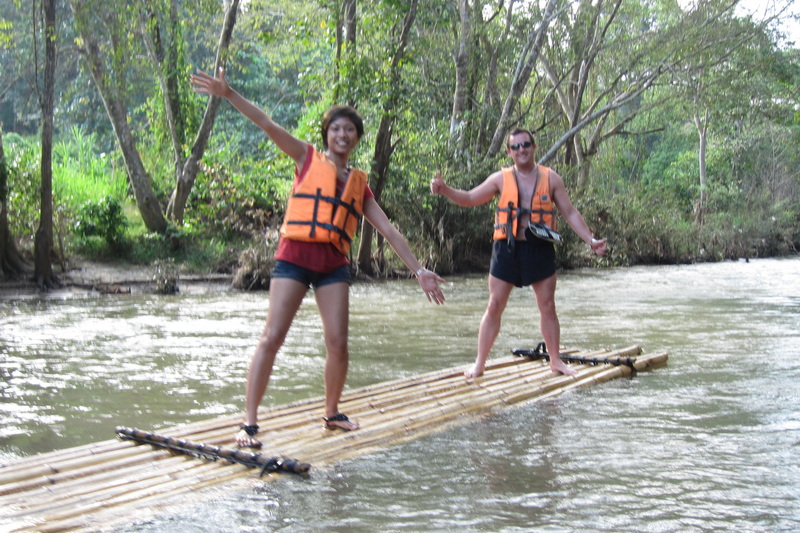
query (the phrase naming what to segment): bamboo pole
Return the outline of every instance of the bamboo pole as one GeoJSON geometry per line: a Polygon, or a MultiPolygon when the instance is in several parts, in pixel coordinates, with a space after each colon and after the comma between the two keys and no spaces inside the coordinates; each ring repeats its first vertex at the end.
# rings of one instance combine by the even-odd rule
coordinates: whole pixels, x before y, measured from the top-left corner
{"type": "Polygon", "coordinates": [[[90,498],[95,498],[104,491],[122,491],[126,490],[131,481],[144,482],[152,477],[172,474],[182,469],[194,467],[202,463],[190,460],[184,456],[171,456],[159,464],[151,463],[140,464],[78,479],[58,485],[40,487],[34,490],[6,497],[3,503],[24,511],[33,510],[42,511],[61,505],[64,501],[68,505],[90,498]]]}

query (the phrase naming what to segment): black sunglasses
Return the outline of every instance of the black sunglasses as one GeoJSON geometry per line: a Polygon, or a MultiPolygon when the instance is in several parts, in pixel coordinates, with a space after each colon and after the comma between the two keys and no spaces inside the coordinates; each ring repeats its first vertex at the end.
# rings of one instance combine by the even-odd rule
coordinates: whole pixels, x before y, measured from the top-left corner
{"type": "Polygon", "coordinates": [[[509,146],[509,149],[513,151],[517,151],[521,148],[528,148],[532,146],[532,142],[528,141],[527,141],[520,143],[516,143],[509,146]]]}

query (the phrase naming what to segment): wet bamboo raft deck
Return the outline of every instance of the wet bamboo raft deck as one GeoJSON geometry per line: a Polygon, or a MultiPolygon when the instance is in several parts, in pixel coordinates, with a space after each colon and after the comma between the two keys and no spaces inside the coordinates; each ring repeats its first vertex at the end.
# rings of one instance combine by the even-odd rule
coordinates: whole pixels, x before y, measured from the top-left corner
{"type": "MultiPolygon", "coordinates": [[[[281,455],[312,464],[314,470],[483,416],[496,409],[526,401],[547,399],[581,387],[593,385],[663,365],[667,359],[667,353],[643,356],[638,345],[619,350],[580,353],[574,350],[563,352],[584,357],[608,359],[637,357],[633,366],[606,364],[571,364],[578,374],[572,377],[552,374],[546,361],[517,356],[490,360],[483,377],[469,383],[463,377],[464,366],[346,391],[339,407],[363,426],[355,432],[327,431],[322,428],[323,401],[321,397],[261,411],[259,421],[265,455],[281,455]]],[[[97,531],[114,524],[186,499],[186,494],[248,476],[258,480],[259,471],[222,460],[209,461],[126,440],[113,439],[103,442],[32,456],[0,467],[0,531],[97,531]]],[[[242,417],[238,414],[157,431],[159,435],[233,448],[233,436],[242,417]]]]}

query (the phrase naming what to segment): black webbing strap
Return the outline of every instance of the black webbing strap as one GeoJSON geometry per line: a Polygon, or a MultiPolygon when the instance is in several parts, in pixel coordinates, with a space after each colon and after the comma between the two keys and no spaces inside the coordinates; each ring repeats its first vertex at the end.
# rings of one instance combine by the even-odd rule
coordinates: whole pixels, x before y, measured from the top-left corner
{"type": "Polygon", "coordinates": [[[222,459],[252,468],[257,468],[261,469],[260,477],[267,473],[282,472],[300,474],[307,474],[311,467],[309,463],[303,463],[291,458],[279,457],[266,457],[259,453],[252,453],[241,450],[236,450],[164,436],[134,428],[117,427],[116,432],[118,437],[124,440],[130,440],[163,448],[195,457],[215,461],[222,459]]]}
{"type": "MultiPolygon", "coordinates": [[[[565,362],[570,363],[588,364],[594,366],[602,364],[607,364],[615,366],[628,366],[635,372],[635,366],[636,358],[628,356],[599,358],[593,357],[576,356],[567,354],[560,354],[561,359],[565,362]]],[[[528,357],[532,360],[544,359],[549,362],[551,356],[547,352],[545,342],[540,342],[535,349],[515,349],[511,351],[514,356],[523,356],[528,357]]]]}

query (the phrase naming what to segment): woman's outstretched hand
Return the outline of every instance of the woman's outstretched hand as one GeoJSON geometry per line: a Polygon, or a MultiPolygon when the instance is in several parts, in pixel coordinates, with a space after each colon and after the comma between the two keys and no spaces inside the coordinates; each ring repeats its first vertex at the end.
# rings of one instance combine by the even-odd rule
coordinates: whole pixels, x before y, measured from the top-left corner
{"type": "Polygon", "coordinates": [[[219,97],[226,97],[230,94],[231,89],[226,80],[223,67],[219,67],[218,72],[218,77],[213,77],[203,71],[198,69],[197,73],[190,77],[190,81],[194,87],[194,91],[198,93],[219,97]]]}
{"type": "Polygon", "coordinates": [[[436,305],[443,304],[445,300],[444,294],[438,284],[446,281],[434,272],[424,269],[417,277],[418,282],[429,301],[438,304],[436,305]]]}

